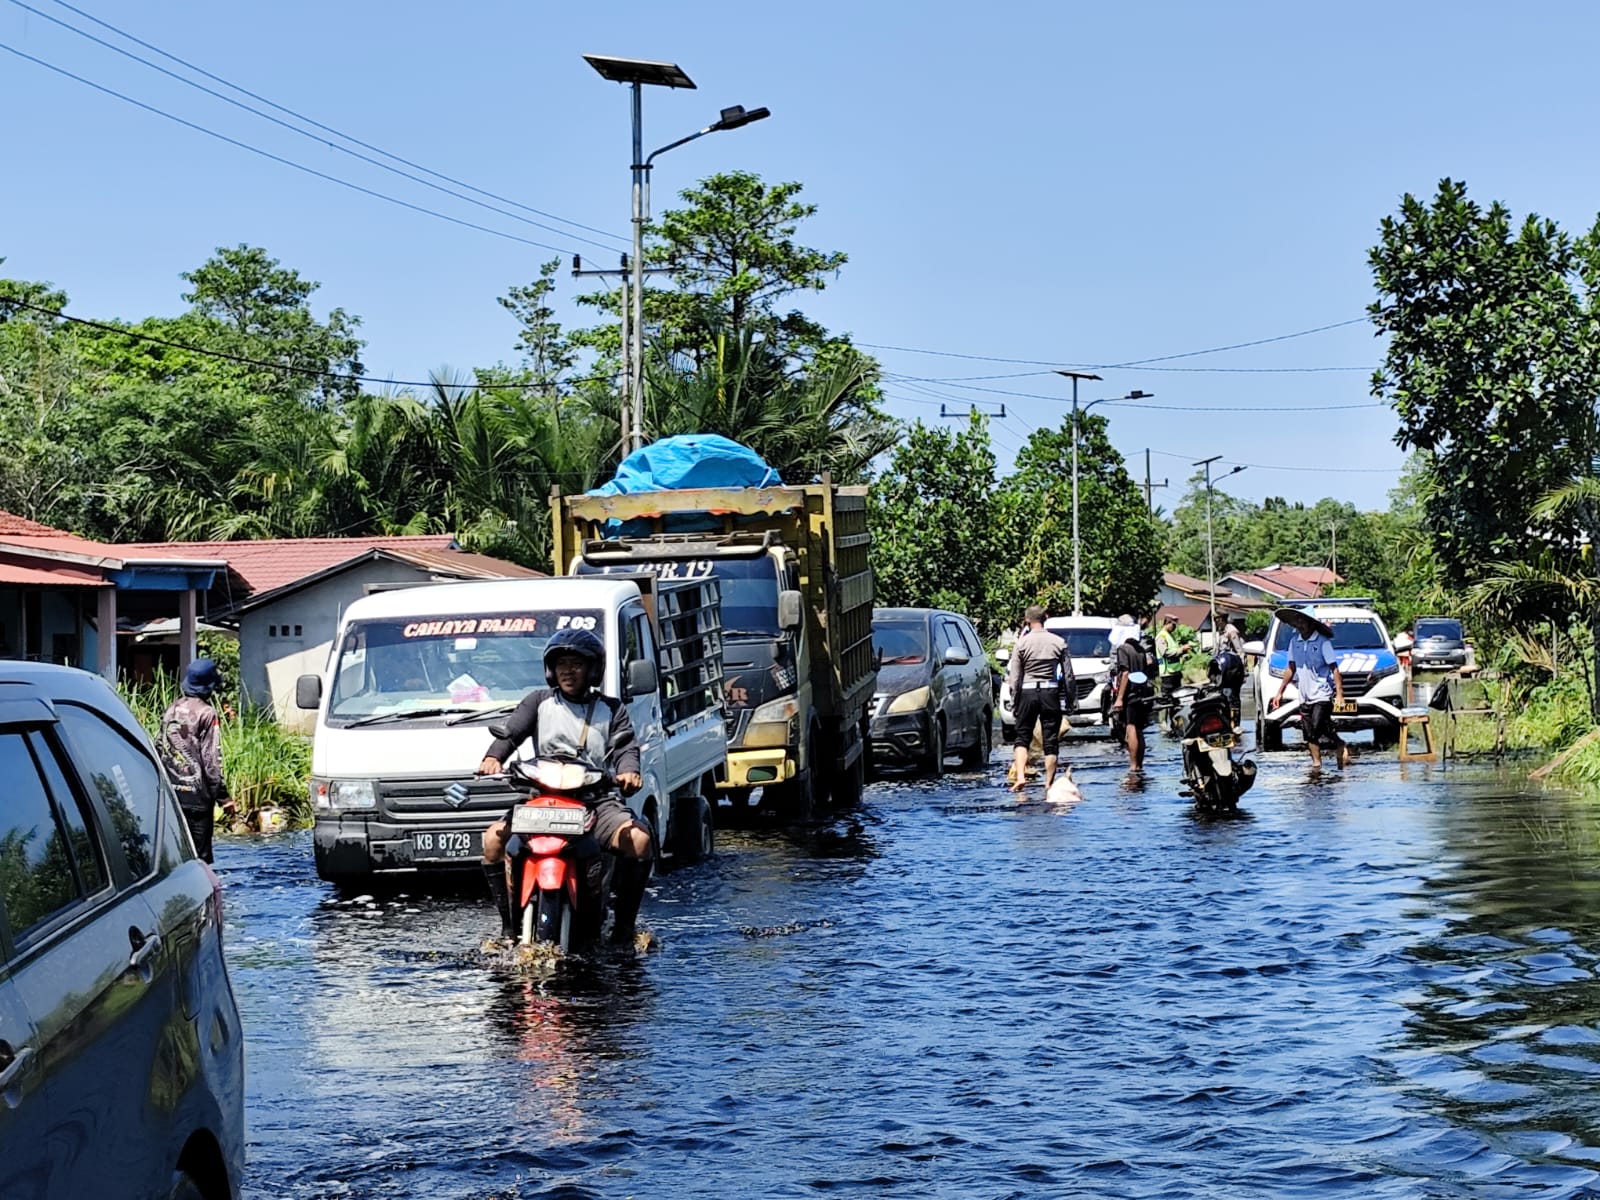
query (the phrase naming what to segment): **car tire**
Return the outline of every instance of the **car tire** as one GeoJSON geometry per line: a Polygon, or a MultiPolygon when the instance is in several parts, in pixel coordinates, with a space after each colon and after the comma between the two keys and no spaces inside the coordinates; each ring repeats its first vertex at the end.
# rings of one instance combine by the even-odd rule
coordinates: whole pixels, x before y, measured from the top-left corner
{"type": "Polygon", "coordinates": [[[1273,752],[1282,750],[1283,746],[1282,727],[1277,724],[1271,723],[1259,717],[1256,723],[1256,745],[1258,750],[1262,752],[1273,752]]]}
{"type": "Polygon", "coordinates": [[[985,710],[974,731],[974,738],[972,746],[962,754],[962,765],[969,769],[979,769],[986,765],[992,753],[992,714],[985,710]]]}
{"type": "Polygon", "coordinates": [[[180,1169],[174,1173],[167,1196],[167,1200],[208,1200],[205,1193],[191,1175],[186,1171],[180,1169]]]}
{"type": "Polygon", "coordinates": [[[944,773],[944,761],[946,745],[943,719],[942,714],[934,716],[930,723],[930,729],[928,749],[921,766],[924,773],[931,778],[941,778],[944,773]]]}

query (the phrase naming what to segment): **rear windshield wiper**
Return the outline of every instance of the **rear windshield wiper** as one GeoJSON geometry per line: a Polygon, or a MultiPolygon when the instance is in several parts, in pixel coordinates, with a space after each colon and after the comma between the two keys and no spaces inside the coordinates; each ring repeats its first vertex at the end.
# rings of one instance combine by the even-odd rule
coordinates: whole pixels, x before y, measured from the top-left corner
{"type": "Polygon", "coordinates": [[[508,713],[514,710],[520,705],[521,701],[517,700],[493,706],[485,709],[473,710],[454,717],[447,721],[446,725],[453,726],[479,719],[508,713]]]}
{"type": "Polygon", "coordinates": [[[450,707],[432,707],[375,714],[359,718],[348,723],[344,728],[349,728],[386,723],[396,723],[410,720],[451,714],[466,713],[476,714],[478,710],[467,709],[457,706],[450,707]]]}

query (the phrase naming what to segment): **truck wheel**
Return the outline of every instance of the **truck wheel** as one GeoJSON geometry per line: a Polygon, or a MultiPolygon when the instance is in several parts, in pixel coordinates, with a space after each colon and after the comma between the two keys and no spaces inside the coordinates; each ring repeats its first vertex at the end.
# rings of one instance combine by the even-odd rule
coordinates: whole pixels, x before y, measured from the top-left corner
{"type": "Polygon", "coordinates": [[[969,769],[980,769],[989,761],[992,748],[992,715],[985,709],[974,732],[974,739],[971,747],[962,753],[962,765],[969,769]]]}
{"type": "Polygon", "coordinates": [[[834,805],[840,808],[854,806],[860,802],[864,790],[866,757],[864,745],[863,751],[852,764],[835,774],[832,787],[834,805]]]}
{"type": "Polygon", "coordinates": [[[762,806],[774,812],[781,820],[798,822],[810,820],[814,814],[815,806],[812,772],[807,770],[798,773],[793,779],[783,784],[769,785],[763,788],[762,806]]]}
{"type": "Polygon", "coordinates": [[[703,795],[683,797],[677,803],[673,821],[676,860],[683,863],[698,861],[710,856],[714,850],[713,814],[711,805],[703,795]]]}
{"type": "Polygon", "coordinates": [[[922,765],[923,772],[931,778],[940,778],[944,773],[944,763],[946,746],[944,725],[942,716],[936,716],[931,723],[928,750],[922,765]]]}

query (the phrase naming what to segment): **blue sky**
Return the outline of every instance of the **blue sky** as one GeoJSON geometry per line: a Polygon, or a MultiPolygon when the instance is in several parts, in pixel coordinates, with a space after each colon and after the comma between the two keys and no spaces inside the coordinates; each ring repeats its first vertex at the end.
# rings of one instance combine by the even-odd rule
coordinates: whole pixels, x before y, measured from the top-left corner
{"type": "MultiPolygon", "coordinates": [[[[988,358],[1113,364],[1262,339],[1359,318],[1372,297],[1365,252],[1404,191],[1429,194],[1443,175],[1466,179],[1474,195],[1586,229],[1600,211],[1600,170],[1591,151],[1599,101],[1590,81],[1600,11],[1586,4],[1082,4],[816,3],[808,5],[467,3],[448,9],[407,1],[238,4],[72,0],[78,8],[233,82],[388,151],[538,209],[621,235],[628,230],[627,92],[592,73],[585,51],[680,62],[699,90],[646,94],[646,145],[653,148],[709,122],[723,105],[770,106],[772,120],[698,141],[657,160],[655,209],[702,175],[734,167],[801,182],[820,212],[802,231],[811,245],[848,251],[851,263],[807,309],[864,344],[944,351],[946,356],[880,349],[893,413],[937,420],[940,401],[1007,405],[994,430],[1003,462],[1034,425],[1060,421],[1069,386],[1051,373],[975,380],[1043,368],[988,358]]],[[[0,189],[0,251],[8,275],[51,280],[69,292],[76,315],[128,318],[181,311],[179,275],[225,244],[254,243],[323,285],[316,301],[361,315],[370,373],[403,378],[515,359],[515,326],[494,300],[554,253],[422,215],[267,161],[0,52],[7,186],[0,189]]],[[[1392,412],[1372,405],[1367,381],[1381,348],[1361,323],[1263,346],[1102,372],[1082,400],[1146,390],[1160,409],[1097,408],[1137,474],[1150,447],[1159,502],[1170,508],[1193,460],[1216,454],[1253,466],[1227,482],[1234,494],[1383,505],[1401,464],[1392,412]]],[[[554,234],[425,190],[240,112],[0,0],[0,42],[223,134],[377,191],[599,260],[614,258],[559,224],[554,234]]],[[[51,0],[27,0],[35,9],[118,40],[51,0]]]]}

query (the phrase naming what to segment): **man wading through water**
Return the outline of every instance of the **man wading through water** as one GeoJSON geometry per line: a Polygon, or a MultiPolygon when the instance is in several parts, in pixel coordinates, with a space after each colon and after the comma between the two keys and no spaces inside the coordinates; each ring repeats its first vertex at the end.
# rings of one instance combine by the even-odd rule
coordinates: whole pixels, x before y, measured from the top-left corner
{"type": "Polygon", "coordinates": [[[1312,758],[1313,769],[1320,769],[1323,747],[1332,749],[1341,768],[1349,767],[1350,749],[1336,733],[1332,717],[1334,708],[1343,704],[1343,682],[1332,640],[1333,632],[1330,626],[1299,609],[1281,608],[1275,614],[1279,620],[1295,629],[1297,635],[1289,642],[1287,669],[1270,707],[1281,705],[1285,689],[1293,680],[1302,700],[1302,734],[1312,758]]]}
{"type": "Polygon", "coordinates": [[[222,681],[216,663],[207,657],[193,660],[186,668],[180,681],[181,696],[163,713],[158,749],[178,798],[197,853],[207,864],[213,862],[213,834],[215,810],[220,803],[225,815],[231,816],[237,807],[229,797],[222,771],[219,718],[210,700],[222,681]]]}
{"type": "Polygon", "coordinates": [[[1067,645],[1061,638],[1044,629],[1045,609],[1036,605],[1025,609],[1027,632],[1017,641],[1008,666],[1008,682],[1013,700],[1015,741],[1012,791],[1020,793],[1025,789],[1028,755],[1036,723],[1040,728],[1045,770],[1044,784],[1047,792],[1057,772],[1060,729],[1063,715],[1063,697],[1068,708],[1076,705],[1076,689],[1067,645]]]}

